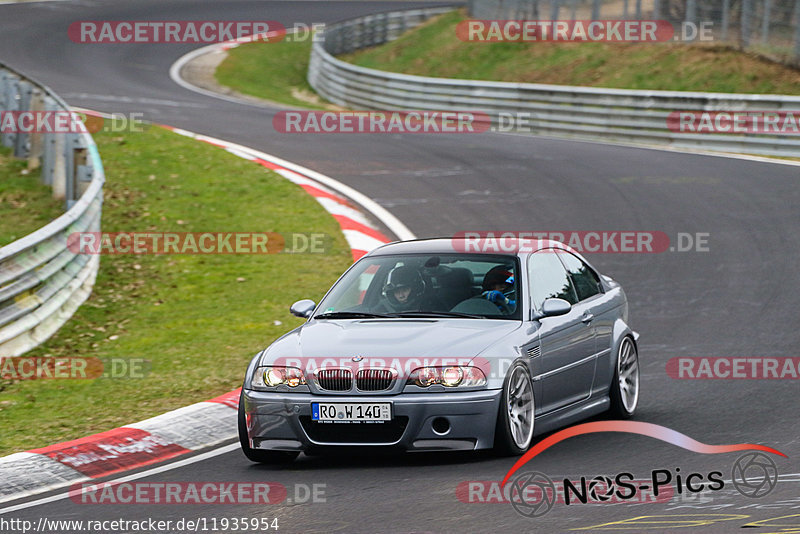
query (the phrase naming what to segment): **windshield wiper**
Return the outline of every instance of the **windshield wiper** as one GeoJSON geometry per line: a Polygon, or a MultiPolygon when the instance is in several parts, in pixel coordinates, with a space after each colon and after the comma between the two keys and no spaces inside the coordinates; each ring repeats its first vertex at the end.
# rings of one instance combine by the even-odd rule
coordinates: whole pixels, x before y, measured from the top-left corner
{"type": "Polygon", "coordinates": [[[462,318],[473,318],[486,319],[485,315],[470,314],[458,312],[449,312],[427,311],[411,311],[407,312],[401,312],[394,315],[401,317],[438,317],[447,318],[451,317],[462,318]]]}
{"type": "Polygon", "coordinates": [[[330,312],[321,314],[314,317],[316,319],[336,319],[359,318],[393,318],[397,315],[380,314],[364,312],[356,312],[341,311],[337,312],[330,312]]]}

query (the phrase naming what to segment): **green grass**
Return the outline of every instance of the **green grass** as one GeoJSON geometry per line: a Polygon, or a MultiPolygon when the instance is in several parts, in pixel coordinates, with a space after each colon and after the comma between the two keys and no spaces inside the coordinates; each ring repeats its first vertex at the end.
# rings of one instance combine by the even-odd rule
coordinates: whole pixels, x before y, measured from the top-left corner
{"type": "Polygon", "coordinates": [[[800,71],[774,63],[760,57],[720,45],[586,43],[473,43],[459,40],[454,29],[458,22],[466,18],[463,12],[452,12],[433,19],[390,43],[346,55],[340,58],[364,67],[387,71],[439,77],[637,89],[782,94],[800,94],[800,71]]]}
{"type": "Polygon", "coordinates": [[[302,321],[289,315],[288,305],[303,297],[318,299],[353,259],[335,220],[300,188],[274,173],[224,151],[153,126],[141,133],[95,135],[107,174],[102,231],[178,231],[323,232],[332,236],[332,250],[328,254],[102,256],[100,270],[93,295],[55,336],[27,356],[61,356],[111,358],[143,358],[150,361],[151,372],[143,379],[49,380],[0,382],[0,455],[87,435],[130,423],[221,394],[240,386],[247,362],[259,350],[302,321]]]}
{"type": "Polygon", "coordinates": [[[6,245],[42,227],[62,214],[64,210],[64,202],[53,199],[51,188],[41,183],[39,170],[28,171],[26,160],[13,159],[11,150],[5,147],[0,147],[0,246],[6,245]]]}
{"type": "Polygon", "coordinates": [[[273,43],[258,41],[241,45],[228,51],[228,57],[216,68],[215,77],[219,83],[245,94],[262,98],[294,107],[321,109],[328,107],[319,98],[307,82],[306,78],[310,52],[312,43],[310,39],[305,41],[284,41],[273,43]]]}

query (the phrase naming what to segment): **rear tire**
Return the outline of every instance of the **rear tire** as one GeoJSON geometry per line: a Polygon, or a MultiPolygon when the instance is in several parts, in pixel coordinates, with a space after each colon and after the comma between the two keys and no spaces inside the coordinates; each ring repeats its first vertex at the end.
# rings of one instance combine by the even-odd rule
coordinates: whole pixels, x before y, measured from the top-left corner
{"type": "Polygon", "coordinates": [[[508,372],[504,381],[499,410],[496,424],[494,450],[496,454],[503,456],[518,456],[524,453],[530,447],[533,437],[535,414],[534,396],[532,382],[527,366],[521,362],[516,362],[508,372]]]}
{"type": "Polygon", "coordinates": [[[640,378],[639,373],[638,351],[636,345],[630,336],[625,336],[621,342],[617,353],[614,377],[610,389],[611,405],[609,411],[610,415],[622,419],[628,419],[634,416],[638,403],[640,378]]]}
{"type": "Polygon", "coordinates": [[[244,392],[242,391],[239,401],[238,410],[238,432],[240,444],[244,455],[252,462],[275,465],[278,464],[288,464],[295,460],[300,452],[288,451],[277,451],[252,449],[249,444],[244,406],[244,392]]]}

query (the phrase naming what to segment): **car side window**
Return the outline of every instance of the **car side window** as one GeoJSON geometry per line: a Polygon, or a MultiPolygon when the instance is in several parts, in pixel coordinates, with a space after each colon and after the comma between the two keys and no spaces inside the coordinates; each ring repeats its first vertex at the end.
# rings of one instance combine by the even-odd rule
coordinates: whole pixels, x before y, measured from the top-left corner
{"type": "Polygon", "coordinates": [[[600,293],[600,282],[595,272],[576,256],[567,252],[557,254],[564,264],[571,278],[579,300],[581,301],[600,293]]]}
{"type": "Polygon", "coordinates": [[[534,253],[528,262],[530,291],[533,305],[539,311],[547,298],[561,298],[572,304],[578,303],[578,299],[567,272],[562,263],[558,258],[558,254],[551,250],[547,250],[534,253]]]}

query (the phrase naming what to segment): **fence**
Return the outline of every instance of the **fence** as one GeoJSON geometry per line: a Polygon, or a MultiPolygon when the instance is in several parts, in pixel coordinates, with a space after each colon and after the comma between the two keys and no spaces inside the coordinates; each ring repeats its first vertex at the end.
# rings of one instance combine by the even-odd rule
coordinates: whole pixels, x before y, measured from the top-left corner
{"type": "Polygon", "coordinates": [[[629,90],[437,78],[407,75],[369,69],[347,63],[332,56],[396,38],[400,29],[413,27],[427,18],[441,13],[443,8],[426,9],[379,14],[326,26],[323,40],[313,44],[308,74],[309,83],[322,96],[335,104],[356,109],[386,110],[393,109],[476,111],[487,113],[497,129],[504,114],[527,114],[529,133],[607,141],[667,145],[675,147],[796,157],[800,155],[800,136],[769,134],[694,134],[674,132],[668,128],[667,116],[676,111],[800,111],[800,98],[794,96],[629,90]]]}
{"type": "Polygon", "coordinates": [[[789,64],[800,64],[800,0],[469,0],[469,15],[478,19],[543,19],[547,20],[570,19],[632,19],[667,20],[677,27],[685,21],[695,25],[706,24],[714,41],[730,44],[789,64]]]}
{"type": "MultiPolygon", "coordinates": [[[[51,186],[55,197],[64,199],[68,211],[44,227],[20,239],[0,248],[0,358],[19,355],[42,343],[63,325],[90,294],[99,267],[99,256],[75,254],[67,248],[67,236],[76,231],[99,231],[104,177],[103,167],[94,141],[89,133],[55,133],[34,131],[29,133],[1,133],[0,144],[12,148],[15,157],[26,158],[30,169],[41,168],[41,181],[51,186]]],[[[7,66],[0,64],[0,112],[42,112],[71,113],[67,104],[48,88],[7,66]]]]}

